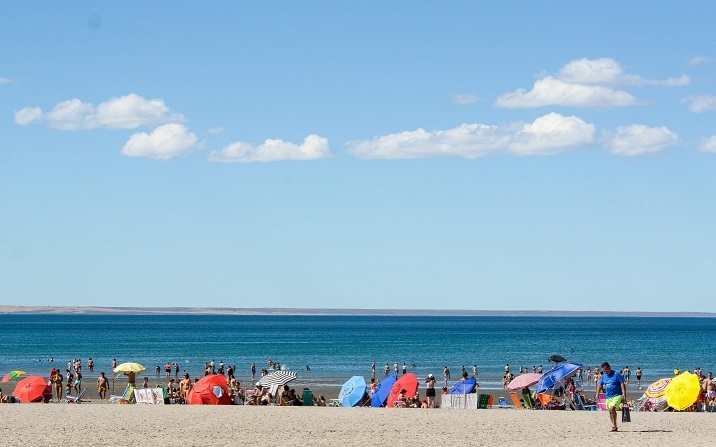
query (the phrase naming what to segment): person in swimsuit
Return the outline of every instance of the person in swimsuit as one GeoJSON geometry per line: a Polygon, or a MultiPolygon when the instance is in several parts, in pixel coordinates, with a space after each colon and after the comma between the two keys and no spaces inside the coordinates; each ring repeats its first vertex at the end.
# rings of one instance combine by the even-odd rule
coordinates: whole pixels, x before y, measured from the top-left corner
{"type": "Polygon", "coordinates": [[[425,382],[426,384],[426,392],[427,408],[435,408],[435,397],[436,393],[435,388],[436,379],[432,373],[428,375],[428,376],[425,382]]]}
{"type": "Polygon", "coordinates": [[[642,372],[640,368],[638,366],[635,372],[635,373],[637,381],[638,389],[642,390],[641,382],[642,372]]]}
{"type": "Polygon", "coordinates": [[[101,400],[105,400],[106,394],[108,387],[108,380],[106,377],[104,372],[100,372],[100,376],[97,380],[97,382],[98,392],[101,400]]]}

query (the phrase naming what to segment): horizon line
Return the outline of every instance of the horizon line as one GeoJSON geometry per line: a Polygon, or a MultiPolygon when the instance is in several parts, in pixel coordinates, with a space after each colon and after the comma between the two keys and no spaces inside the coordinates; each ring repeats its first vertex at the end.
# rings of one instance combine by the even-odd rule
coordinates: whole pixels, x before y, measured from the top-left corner
{"type": "Polygon", "coordinates": [[[349,308],[296,308],[264,307],[260,308],[206,307],[117,307],[95,306],[25,306],[1,305],[0,314],[41,314],[74,315],[82,314],[93,315],[246,315],[343,316],[508,316],[557,317],[557,316],[584,317],[681,317],[716,318],[716,312],[667,312],[604,311],[542,310],[491,310],[457,309],[440,310],[436,309],[371,309],[349,308]]]}

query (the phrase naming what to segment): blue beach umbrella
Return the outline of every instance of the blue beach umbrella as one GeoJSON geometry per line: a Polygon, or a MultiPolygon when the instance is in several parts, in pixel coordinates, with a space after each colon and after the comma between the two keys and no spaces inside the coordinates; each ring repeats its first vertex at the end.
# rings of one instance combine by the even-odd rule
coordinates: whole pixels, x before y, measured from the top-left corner
{"type": "Polygon", "coordinates": [[[582,366],[581,364],[565,363],[544,374],[540,379],[537,385],[536,393],[539,394],[543,393],[554,388],[557,383],[574,374],[582,366]]]}
{"type": "Polygon", "coordinates": [[[346,382],[342,387],[339,394],[338,399],[342,407],[353,407],[362,399],[366,391],[366,383],[364,377],[360,376],[354,376],[346,382]]]}
{"type": "Polygon", "coordinates": [[[380,382],[378,386],[373,394],[371,401],[371,407],[381,407],[386,401],[397,378],[396,376],[390,375],[380,382]]]}
{"type": "Polygon", "coordinates": [[[470,378],[463,381],[459,381],[453,385],[448,394],[467,394],[475,392],[476,386],[476,378],[470,378]]]}

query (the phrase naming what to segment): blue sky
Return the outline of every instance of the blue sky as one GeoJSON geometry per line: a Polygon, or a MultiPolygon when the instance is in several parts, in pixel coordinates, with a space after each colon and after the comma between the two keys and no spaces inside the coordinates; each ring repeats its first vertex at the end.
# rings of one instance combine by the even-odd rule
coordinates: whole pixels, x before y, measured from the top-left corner
{"type": "Polygon", "coordinates": [[[716,229],[716,54],[712,21],[716,8],[712,1],[691,2],[688,11],[676,3],[610,2],[395,2],[93,2],[16,2],[4,6],[0,26],[0,295],[5,304],[146,306],[713,311],[716,229]]]}

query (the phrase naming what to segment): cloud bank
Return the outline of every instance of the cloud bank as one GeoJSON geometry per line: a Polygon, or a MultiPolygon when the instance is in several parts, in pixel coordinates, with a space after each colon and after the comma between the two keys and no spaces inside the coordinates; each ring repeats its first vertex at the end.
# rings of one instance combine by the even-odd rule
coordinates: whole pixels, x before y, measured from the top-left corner
{"type": "Polygon", "coordinates": [[[278,139],[268,139],[263,143],[257,146],[246,142],[235,142],[228,145],[219,151],[212,151],[207,159],[212,162],[239,163],[284,161],[299,161],[325,159],[332,156],[327,139],[314,134],[306,136],[300,145],[278,139]]]}
{"type": "Polygon", "coordinates": [[[81,130],[99,128],[126,129],[132,129],[142,126],[150,126],[168,123],[184,122],[184,117],[179,114],[172,113],[161,99],[154,99],[148,100],[138,95],[132,93],[121,97],[114,97],[96,106],[90,103],[82,101],[76,98],[58,103],[52,110],[44,113],[40,107],[26,107],[14,113],[15,123],[19,125],[26,125],[37,122],[44,122],[54,129],[63,130],[81,130]]]}
{"type": "Polygon", "coordinates": [[[590,59],[582,58],[571,61],[562,67],[556,76],[546,76],[536,81],[531,90],[519,89],[499,96],[493,105],[502,108],[532,108],[555,105],[560,106],[604,109],[636,105],[638,101],[632,94],[622,89],[624,87],[649,85],[653,86],[674,87],[689,85],[691,80],[688,75],[660,80],[650,80],[637,75],[625,73],[619,63],[610,58],[590,59]]]}
{"type": "Polygon", "coordinates": [[[566,117],[556,113],[551,113],[536,119],[533,123],[502,126],[493,126],[481,124],[463,124],[453,129],[429,131],[421,129],[382,136],[369,140],[365,140],[349,143],[349,153],[361,159],[413,159],[443,157],[474,159],[498,152],[505,151],[518,155],[547,155],[565,151],[571,148],[590,145],[593,140],[595,130],[593,125],[573,116],[566,117]]]}

